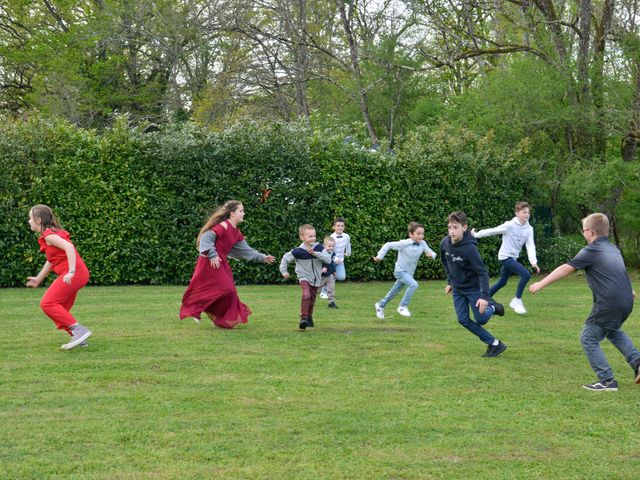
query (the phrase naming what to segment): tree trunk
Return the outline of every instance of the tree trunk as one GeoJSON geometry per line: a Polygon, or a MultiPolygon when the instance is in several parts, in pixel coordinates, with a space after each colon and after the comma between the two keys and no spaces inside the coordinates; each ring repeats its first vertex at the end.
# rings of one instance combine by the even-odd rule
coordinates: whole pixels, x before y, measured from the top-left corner
{"type": "Polygon", "coordinates": [[[351,26],[351,20],[353,13],[353,2],[349,2],[349,12],[347,16],[345,5],[345,0],[337,0],[338,7],[340,12],[344,30],[349,46],[351,65],[358,89],[358,100],[360,109],[370,137],[371,141],[374,146],[378,146],[378,137],[373,126],[369,113],[367,96],[361,73],[359,55],[354,35],[351,26]]]}

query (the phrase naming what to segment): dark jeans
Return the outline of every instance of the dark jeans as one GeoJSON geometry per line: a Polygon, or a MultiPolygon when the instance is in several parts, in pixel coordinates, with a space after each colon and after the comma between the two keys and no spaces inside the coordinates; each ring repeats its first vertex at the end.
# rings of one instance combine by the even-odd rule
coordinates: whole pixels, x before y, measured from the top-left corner
{"type": "Polygon", "coordinates": [[[603,352],[600,346],[600,342],[606,337],[624,356],[628,364],[634,369],[640,361],[640,352],[635,348],[631,339],[621,329],[610,329],[594,323],[586,323],[583,328],[580,339],[584,350],[591,367],[596,374],[599,380],[604,381],[615,378],[606,357],[603,352]]]}
{"type": "Polygon", "coordinates": [[[518,275],[520,278],[515,297],[521,299],[525,287],[531,277],[531,273],[521,264],[516,259],[510,258],[503,260],[499,260],[502,266],[500,276],[497,282],[490,287],[490,296],[493,297],[496,292],[506,285],[511,275],[514,274],[518,275]]]}
{"type": "Polygon", "coordinates": [[[319,289],[319,287],[312,286],[308,281],[300,281],[300,285],[302,289],[301,312],[301,318],[307,318],[312,316],[317,294],[319,289]]]}
{"type": "Polygon", "coordinates": [[[454,305],[458,321],[461,325],[480,338],[480,340],[490,346],[496,338],[481,326],[485,324],[489,321],[495,310],[490,304],[482,315],[476,306],[476,302],[480,297],[480,290],[458,290],[454,288],[452,293],[454,305]],[[472,310],[475,321],[470,318],[469,307],[472,310]]]}

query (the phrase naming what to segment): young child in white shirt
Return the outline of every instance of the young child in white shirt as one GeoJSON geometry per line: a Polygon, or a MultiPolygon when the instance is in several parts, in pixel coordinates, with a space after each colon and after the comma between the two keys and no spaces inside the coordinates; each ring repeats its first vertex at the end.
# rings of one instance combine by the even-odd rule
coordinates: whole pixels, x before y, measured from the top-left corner
{"type": "Polygon", "coordinates": [[[515,206],[515,218],[497,227],[477,231],[472,228],[471,233],[476,238],[481,238],[499,234],[502,234],[502,243],[498,254],[498,258],[502,266],[500,276],[497,282],[491,286],[489,292],[491,297],[507,284],[512,273],[520,277],[514,298],[510,301],[509,305],[517,314],[525,314],[527,311],[522,301],[522,296],[526,285],[531,277],[530,271],[517,261],[522,247],[526,246],[527,253],[529,261],[536,272],[540,272],[537,262],[533,228],[529,223],[531,212],[531,205],[526,202],[518,202],[515,206]]]}

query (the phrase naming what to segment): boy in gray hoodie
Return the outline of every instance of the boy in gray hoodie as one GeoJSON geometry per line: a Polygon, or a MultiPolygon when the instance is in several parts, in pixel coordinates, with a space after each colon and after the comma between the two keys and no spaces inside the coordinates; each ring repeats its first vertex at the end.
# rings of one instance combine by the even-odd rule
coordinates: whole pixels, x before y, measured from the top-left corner
{"type": "Polygon", "coordinates": [[[302,289],[301,310],[299,329],[304,330],[308,327],[314,327],[312,315],[318,290],[322,283],[322,273],[323,263],[331,263],[331,256],[320,243],[316,242],[316,231],[312,225],[305,224],[299,227],[299,236],[302,244],[288,252],[282,257],[279,269],[285,279],[289,278],[288,266],[290,262],[295,261],[295,271],[302,289]]]}

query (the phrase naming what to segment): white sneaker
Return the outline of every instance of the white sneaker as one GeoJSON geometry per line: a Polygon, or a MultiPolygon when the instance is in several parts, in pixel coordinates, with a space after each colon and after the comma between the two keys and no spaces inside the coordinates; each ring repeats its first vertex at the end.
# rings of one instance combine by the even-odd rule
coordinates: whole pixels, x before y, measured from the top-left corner
{"type": "Polygon", "coordinates": [[[323,292],[321,292],[320,295],[319,295],[321,299],[328,299],[328,294],[323,292]]]}
{"type": "Polygon", "coordinates": [[[411,314],[408,308],[403,306],[399,306],[397,309],[397,312],[402,316],[406,317],[410,317],[411,315],[411,314]]]}
{"type": "Polygon", "coordinates": [[[510,302],[509,304],[510,308],[514,310],[516,313],[520,314],[524,314],[528,313],[521,299],[514,297],[510,302]]]}
{"type": "Polygon", "coordinates": [[[380,303],[375,303],[374,308],[375,306],[376,315],[378,319],[384,319],[385,317],[384,307],[380,307],[379,304],[380,303]]]}
{"type": "Polygon", "coordinates": [[[87,339],[91,336],[92,332],[82,325],[77,324],[72,327],[72,334],[71,341],[65,344],[61,345],[61,348],[65,350],[69,350],[84,343],[87,339]]]}

